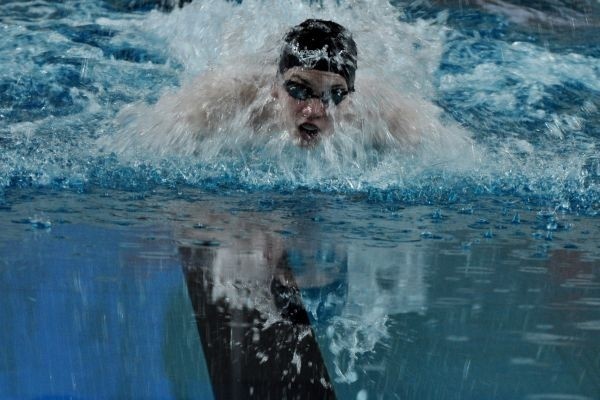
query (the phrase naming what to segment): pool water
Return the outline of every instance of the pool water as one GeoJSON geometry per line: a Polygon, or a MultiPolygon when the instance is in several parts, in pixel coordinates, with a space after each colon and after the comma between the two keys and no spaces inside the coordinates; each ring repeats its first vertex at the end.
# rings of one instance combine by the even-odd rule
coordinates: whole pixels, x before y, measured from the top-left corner
{"type": "Polygon", "coordinates": [[[0,398],[142,398],[535,399],[595,399],[600,397],[600,191],[600,43],[600,4],[590,1],[506,2],[386,1],[326,2],[195,1],[167,13],[146,2],[108,1],[67,3],[41,1],[0,3],[0,203],[0,349],[0,398]],[[269,59],[278,50],[271,45],[288,27],[308,17],[336,19],[351,29],[363,54],[357,79],[372,74],[389,80],[401,91],[440,106],[441,114],[427,116],[448,127],[443,147],[430,144],[412,153],[376,152],[330,157],[323,152],[285,148],[281,154],[260,146],[211,148],[210,156],[171,149],[150,155],[130,140],[157,100],[212,66],[229,63],[238,56],[269,59]],[[139,114],[123,128],[123,110],[132,108],[139,114]],[[445,140],[468,135],[468,149],[445,140]]]}

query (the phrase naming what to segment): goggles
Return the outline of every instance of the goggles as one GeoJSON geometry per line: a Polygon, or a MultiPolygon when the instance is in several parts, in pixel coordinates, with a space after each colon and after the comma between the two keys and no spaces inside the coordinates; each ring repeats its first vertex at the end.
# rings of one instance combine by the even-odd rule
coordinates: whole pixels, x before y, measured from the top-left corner
{"type": "Polygon", "coordinates": [[[287,93],[293,98],[297,100],[304,101],[313,98],[320,99],[326,106],[331,100],[336,106],[340,104],[349,93],[350,91],[339,88],[335,88],[326,93],[321,94],[319,95],[314,93],[313,89],[301,83],[290,80],[284,81],[284,87],[287,93]]]}

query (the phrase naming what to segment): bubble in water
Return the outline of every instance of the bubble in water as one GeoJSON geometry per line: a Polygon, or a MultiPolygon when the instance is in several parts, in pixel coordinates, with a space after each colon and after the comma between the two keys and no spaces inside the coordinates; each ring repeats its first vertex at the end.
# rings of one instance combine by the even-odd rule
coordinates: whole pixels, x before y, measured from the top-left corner
{"type": "Polygon", "coordinates": [[[364,389],[362,389],[357,393],[356,400],[368,400],[368,394],[366,390],[364,389]]]}

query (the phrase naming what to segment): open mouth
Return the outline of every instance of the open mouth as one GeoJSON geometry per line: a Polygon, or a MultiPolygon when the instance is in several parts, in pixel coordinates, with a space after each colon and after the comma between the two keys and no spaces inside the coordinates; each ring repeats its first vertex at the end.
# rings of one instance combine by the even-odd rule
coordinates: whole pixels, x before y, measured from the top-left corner
{"type": "Polygon", "coordinates": [[[320,131],[320,129],[315,125],[311,123],[304,123],[298,126],[298,128],[304,140],[309,141],[315,140],[318,135],[320,131]]]}

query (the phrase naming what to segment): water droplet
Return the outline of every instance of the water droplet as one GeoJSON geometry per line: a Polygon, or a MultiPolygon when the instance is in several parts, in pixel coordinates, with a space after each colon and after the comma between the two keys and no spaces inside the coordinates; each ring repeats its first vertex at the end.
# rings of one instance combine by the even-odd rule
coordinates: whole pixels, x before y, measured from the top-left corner
{"type": "Polygon", "coordinates": [[[51,228],[52,224],[50,220],[34,217],[28,219],[29,223],[36,229],[47,230],[51,228]]]}
{"type": "Polygon", "coordinates": [[[356,399],[359,400],[367,400],[368,398],[368,394],[366,390],[365,389],[361,389],[357,394],[356,399]]]}
{"type": "Polygon", "coordinates": [[[514,224],[520,224],[521,222],[520,216],[519,213],[515,213],[511,222],[514,224]]]}
{"type": "Polygon", "coordinates": [[[461,214],[473,214],[474,210],[473,210],[472,206],[468,206],[460,209],[459,212],[461,214]]]}
{"type": "Polygon", "coordinates": [[[436,209],[433,213],[432,215],[432,219],[434,220],[438,220],[438,221],[443,219],[443,216],[440,209],[436,209]]]}

